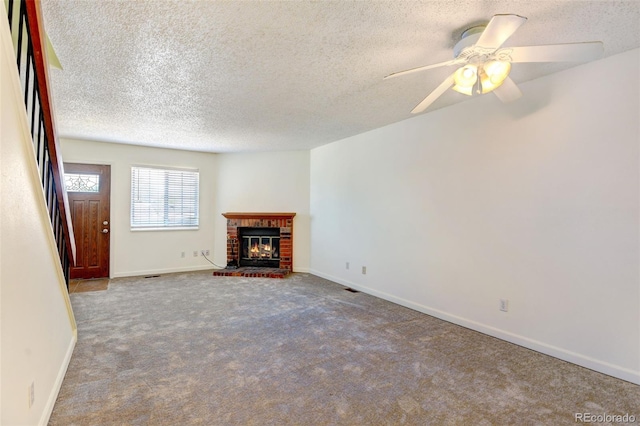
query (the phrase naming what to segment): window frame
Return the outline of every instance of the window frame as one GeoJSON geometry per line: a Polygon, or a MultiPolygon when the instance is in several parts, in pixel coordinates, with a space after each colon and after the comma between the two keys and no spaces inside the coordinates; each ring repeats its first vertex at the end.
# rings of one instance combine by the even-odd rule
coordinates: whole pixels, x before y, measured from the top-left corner
{"type": "MultiPolygon", "coordinates": [[[[181,168],[165,166],[133,164],[130,169],[130,230],[134,232],[147,231],[199,230],[200,218],[200,170],[195,168],[181,168]],[[154,189],[150,187],[147,190],[149,209],[153,209],[153,204],[161,204],[163,223],[158,220],[154,221],[149,217],[146,222],[140,219],[135,220],[135,210],[136,204],[141,204],[140,198],[140,189],[133,188],[136,184],[140,185],[140,175],[135,175],[134,169],[138,173],[142,170],[157,171],[165,174],[164,179],[164,185],[160,188],[155,188],[156,196],[150,196],[154,189]],[[171,173],[181,174],[181,181],[185,178],[184,174],[191,175],[191,179],[195,178],[195,183],[187,186],[183,181],[179,183],[182,185],[179,206],[181,210],[185,210],[185,199],[187,202],[187,208],[191,207],[193,224],[188,224],[189,220],[182,217],[179,222],[173,224],[169,217],[171,208],[170,201],[171,184],[179,184],[175,177],[170,177],[171,173]],[[195,192],[191,195],[184,196],[185,186],[195,192]],[[164,194],[160,197],[156,195],[159,189],[164,194]],[[138,194],[138,199],[133,198],[138,194]]],[[[148,185],[151,185],[154,178],[149,177],[148,185]]]]}

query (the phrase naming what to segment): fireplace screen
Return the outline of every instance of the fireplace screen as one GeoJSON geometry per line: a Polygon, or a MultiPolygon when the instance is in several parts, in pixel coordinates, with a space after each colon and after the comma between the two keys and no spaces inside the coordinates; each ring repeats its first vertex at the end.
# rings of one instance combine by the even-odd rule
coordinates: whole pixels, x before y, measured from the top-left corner
{"type": "Polygon", "coordinates": [[[242,258],[246,260],[266,260],[279,259],[279,246],[280,238],[271,236],[243,236],[242,241],[242,258]]]}
{"type": "Polygon", "coordinates": [[[280,228],[250,227],[242,227],[238,228],[239,238],[239,266],[245,266],[268,267],[278,268],[280,263],[280,228]]]}

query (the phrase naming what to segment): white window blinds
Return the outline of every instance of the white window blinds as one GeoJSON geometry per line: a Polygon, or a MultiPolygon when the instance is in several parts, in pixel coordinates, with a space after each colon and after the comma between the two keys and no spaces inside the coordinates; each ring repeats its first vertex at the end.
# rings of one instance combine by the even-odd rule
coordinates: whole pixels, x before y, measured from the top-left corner
{"type": "Polygon", "coordinates": [[[131,229],[158,228],[197,228],[199,224],[199,172],[191,170],[166,169],[134,166],[131,170],[131,229]]]}

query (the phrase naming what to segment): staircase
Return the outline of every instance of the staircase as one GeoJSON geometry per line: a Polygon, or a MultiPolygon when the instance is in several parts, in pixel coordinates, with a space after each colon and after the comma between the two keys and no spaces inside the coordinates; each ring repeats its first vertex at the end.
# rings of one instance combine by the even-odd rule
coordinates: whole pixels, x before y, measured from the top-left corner
{"type": "Polygon", "coordinates": [[[70,268],[75,258],[75,242],[66,191],[64,187],[63,165],[59,145],[54,126],[49,95],[45,46],[45,35],[42,25],[41,2],[33,0],[5,0],[14,48],[16,55],[17,68],[24,95],[25,111],[27,116],[35,152],[34,160],[37,165],[45,199],[61,265],[68,288],[70,275],[70,268]]]}

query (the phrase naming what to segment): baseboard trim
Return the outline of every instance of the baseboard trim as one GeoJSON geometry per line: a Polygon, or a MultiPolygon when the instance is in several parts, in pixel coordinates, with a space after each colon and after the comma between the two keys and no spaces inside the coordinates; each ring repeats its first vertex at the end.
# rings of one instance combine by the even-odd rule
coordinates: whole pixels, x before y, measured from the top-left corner
{"type": "MultiPolygon", "coordinates": [[[[115,273],[109,278],[124,278],[140,276],[173,273],[188,272],[192,272],[205,270],[220,269],[211,264],[209,265],[200,266],[177,268],[171,268],[155,270],[148,270],[125,272],[115,273]]],[[[294,267],[294,272],[299,273],[310,273],[310,269],[302,267],[294,267]]]]}
{"type": "Polygon", "coordinates": [[[497,328],[475,321],[394,296],[394,295],[369,288],[356,283],[311,269],[310,273],[360,291],[432,316],[500,339],[589,369],[636,384],[640,385],[640,371],[636,371],[593,358],[533,339],[497,328]]]}
{"type": "Polygon", "coordinates": [[[73,334],[61,366],[58,373],[52,389],[45,405],[42,415],[38,424],[41,425],[47,425],[50,419],[65,376],[72,357],[73,352],[77,341],[77,332],[74,330],[73,334]]]}
{"type": "Polygon", "coordinates": [[[211,264],[207,265],[197,266],[181,267],[177,268],[157,269],[149,270],[131,271],[115,273],[110,278],[122,278],[140,276],[173,273],[186,272],[190,272],[206,270],[219,269],[211,264]]]}

